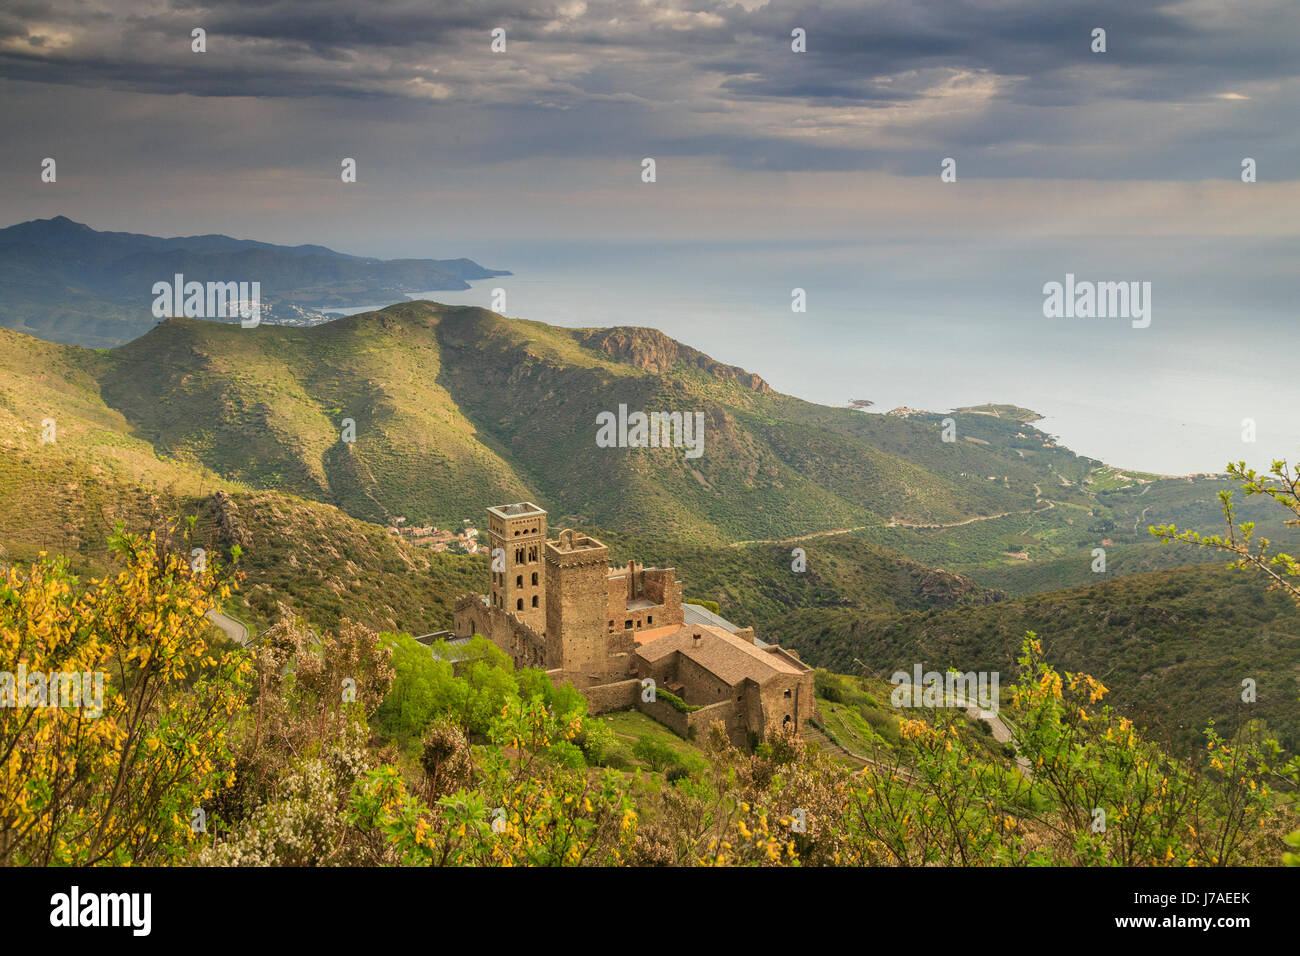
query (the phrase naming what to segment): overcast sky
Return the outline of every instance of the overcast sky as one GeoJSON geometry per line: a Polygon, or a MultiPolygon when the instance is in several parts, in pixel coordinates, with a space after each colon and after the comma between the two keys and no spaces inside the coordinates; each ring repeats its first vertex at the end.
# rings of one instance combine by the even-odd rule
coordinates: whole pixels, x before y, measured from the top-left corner
{"type": "Polygon", "coordinates": [[[0,150],[5,224],[60,213],[101,228],[171,235],[216,232],[282,242],[319,242],[351,252],[391,255],[456,254],[455,241],[476,238],[852,238],[899,234],[918,238],[1178,236],[1293,238],[1300,206],[1300,5],[1291,0],[1211,0],[1150,4],[1134,0],[901,0],[788,3],[753,0],[610,0],[414,2],[98,2],[19,0],[0,7],[0,150]],[[46,155],[57,160],[58,183],[40,183],[40,162],[46,155]],[[956,158],[958,183],[939,182],[942,158],[956,158]],[[356,158],[359,182],[340,182],[342,158],[356,158]],[[1241,160],[1257,160],[1259,183],[1240,182],[1241,160]],[[641,158],[656,158],[658,182],[641,183],[641,158]],[[1107,30],[1107,53],[1091,52],[1093,27],[1107,30]],[[807,31],[807,53],[791,52],[791,30],[807,31]],[[206,29],[207,53],[191,52],[193,28],[206,29]],[[505,28],[507,52],[492,53],[490,33],[505,28]]]}

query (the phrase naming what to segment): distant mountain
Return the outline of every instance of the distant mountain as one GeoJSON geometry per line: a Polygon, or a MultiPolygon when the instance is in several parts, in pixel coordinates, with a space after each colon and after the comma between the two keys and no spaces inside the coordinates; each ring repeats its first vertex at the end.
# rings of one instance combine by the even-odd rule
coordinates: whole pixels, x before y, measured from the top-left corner
{"type": "Polygon", "coordinates": [[[159,322],[152,312],[152,285],[181,273],[188,282],[261,282],[264,323],[309,325],[328,320],[323,310],[401,299],[409,292],[468,289],[467,281],[510,274],[485,268],[468,259],[379,259],[346,255],[318,245],[284,246],[218,235],[166,238],[128,233],[98,231],[62,216],[0,228],[0,325],[50,340],[93,347],[117,346],[142,334],[159,322]]]}

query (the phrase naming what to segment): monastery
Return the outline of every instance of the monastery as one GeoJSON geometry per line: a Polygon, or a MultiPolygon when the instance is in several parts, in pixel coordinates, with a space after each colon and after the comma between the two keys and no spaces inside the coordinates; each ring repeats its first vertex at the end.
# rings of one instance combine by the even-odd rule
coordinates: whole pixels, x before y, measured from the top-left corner
{"type": "Polygon", "coordinates": [[[541,667],[558,683],[570,682],[586,696],[591,714],[636,707],[684,737],[701,736],[713,722],[721,722],[735,745],[748,746],[774,728],[800,734],[810,718],[817,719],[813,672],[795,653],[758,640],[752,628],[740,628],[702,607],[682,602],[682,587],[672,568],[646,568],[633,561],[625,567],[610,567],[608,547],[586,534],[565,529],[553,541],[547,538],[547,512],[529,501],[487,508],[491,580],[488,594],[462,596],[454,607],[456,641],[482,634],[510,656],[516,667],[541,667]]]}

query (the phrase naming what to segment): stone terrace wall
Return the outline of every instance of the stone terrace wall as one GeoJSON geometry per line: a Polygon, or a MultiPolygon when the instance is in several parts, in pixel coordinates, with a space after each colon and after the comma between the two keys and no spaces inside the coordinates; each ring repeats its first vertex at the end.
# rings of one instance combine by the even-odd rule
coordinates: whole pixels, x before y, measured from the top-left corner
{"type": "Polygon", "coordinates": [[[590,687],[582,691],[588,703],[588,712],[593,715],[635,707],[639,699],[641,686],[636,678],[623,681],[590,687]]]}
{"type": "Polygon", "coordinates": [[[732,701],[724,700],[701,708],[686,715],[688,730],[694,729],[696,741],[703,741],[711,725],[715,722],[723,722],[729,739],[733,745],[743,749],[748,747],[748,728],[743,716],[732,701]]]}
{"type": "Polygon", "coordinates": [[[646,702],[641,700],[639,693],[636,697],[635,707],[643,713],[667,727],[683,739],[687,739],[689,735],[689,725],[687,719],[687,715],[680,712],[663,700],[657,699],[653,702],[646,702]]]}
{"type": "Polygon", "coordinates": [[[652,703],[643,702],[638,694],[636,698],[636,708],[668,728],[682,738],[702,741],[713,723],[720,722],[724,724],[729,738],[734,745],[743,748],[748,744],[747,725],[733,702],[726,700],[709,705],[688,713],[683,713],[664,701],[658,699],[652,703]]]}

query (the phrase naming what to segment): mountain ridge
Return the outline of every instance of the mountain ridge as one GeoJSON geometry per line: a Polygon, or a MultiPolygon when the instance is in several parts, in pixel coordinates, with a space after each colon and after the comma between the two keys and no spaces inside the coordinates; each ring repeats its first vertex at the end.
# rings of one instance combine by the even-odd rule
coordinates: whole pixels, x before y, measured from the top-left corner
{"type": "Polygon", "coordinates": [[[774,391],[758,374],[720,362],[651,328],[572,329],[505,317],[481,308],[410,301],[309,327],[238,325],[187,318],[166,319],[123,347],[94,351],[0,330],[0,441],[12,448],[39,448],[39,422],[51,415],[60,420],[60,444],[123,476],[207,474],[238,488],[285,491],[335,506],[363,521],[452,525],[494,501],[535,500],[566,525],[616,528],[650,538],[718,544],[796,539],[851,531],[922,561],[1013,592],[1028,548],[1035,568],[1053,559],[1059,567],[1040,580],[1075,584],[1092,559],[1080,560],[1104,537],[1122,549],[1145,539],[1143,522],[1172,521],[1202,527],[1217,514],[1213,486],[1170,481],[1141,485],[1050,441],[1029,424],[984,414],[917,413],[906,418],[814,404],[774,391]],[[595,443],[598,417],[621,408],[699,414],[704,422],[702,457],[689,459],[680,448],[601,448],[595,443]],[[952,416],[966,441],[944,441],[945,419],[952,416]]]}
{"type": "Polygon", "coordinates": [[[468,281],[509,275],[509,271],[488,269],[469,259],[383,259],[350,255],[317,245],[286,246],[216,234],[166,238],[137,233],[100,231],[63,216],[31,220],[0,229],[0,325],[50,340],[93,347],[120,346],[146,332],[154,323],[152,285],[180,274],[194,281],[259,281],[264,323],[310,325],[329,320],[324,310],[396,299],[410,292],[469,289],[468,281]]]}

